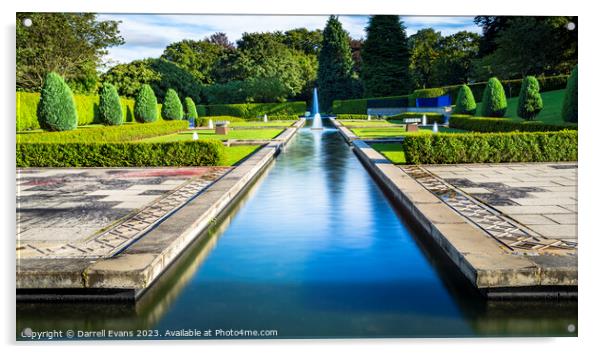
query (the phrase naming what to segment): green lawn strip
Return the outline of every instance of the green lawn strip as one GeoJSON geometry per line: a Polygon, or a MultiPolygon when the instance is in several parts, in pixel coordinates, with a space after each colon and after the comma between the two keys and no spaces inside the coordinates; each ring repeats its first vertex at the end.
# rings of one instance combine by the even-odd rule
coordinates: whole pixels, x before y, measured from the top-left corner
{"type": "MultiPolygon", "coordinates": [[[[554,91],[550,91],[542,93],[541,94],[544,106],[542,110],[535,118],[535,120],[548,124],[562,125],[565,124],[561,116],[562,106],[565,90],[558,90],[554,91]]],[[[505,117],[522,121],[522,120],[517,114],[518,97],[507,98],[508,106],[505,117]]],[[[481,108],[481,103],[477,103],[477,114],[478,116],[481,108]]]]}
{"type": "MultiPolygon", "coordinates": [[[[353,133],[355,134],[360,138],[366,139],[399,137],[418,134],[423,133],[427,133],[432,131],[432,127],[420,127],[420,132],[406,132],[405,127],[401,126],[392,126],[394,127],[370,128],[360,128],[352,129],[353,133]]],[[[452,133],[463,133],[466,131],[458,129],[450,128],[439,126],[439,132],[452,133]]]]}
{"type": "Polygon", "coordinates": [[[225,151],[224,157],[222,161],[223,165],[230,166],[234,165],[246,157],[258,150],[262,145],[235,145],[233,146],[224,147],[225,151]]]}
{"type": "Polygon", "coordinates": [[[344,126],[349,127],[394,127],[399,124],[403,124],[403,122],[399,121],[377,120],[342,120],[340,121],[344,126]]]}
{"type": "Polygon", "coordinates": [[[405,153],[402,149],[402,145],[399,143],[374,143],[370,146],[390,160],[393,164],[405,164],[406,162],[405,153]]]}
{"type": "Polygon", "coordinates": [[[288,127],[297,121],[292,121],[288,120],[290,121],[267,121],[269,122],[248,121],[240,122],[242,121],[232,122],[228,125],[231,127],[288,127]]]}
{"type": "MultiPolygon", "coordinates": [[[[284,130],[282,129],[252,129],[236,130],[232,129],[225,135],[216,135],[214,130],[194,130],[198,133],[199,139],[211,139],[226,140],[230,139],[247,140],[269,140],[274,138],[284,130]]],[[[190,130],[178,133],[140,140],[142,142],[160,142],[183,141],[191,140],[194,132],[190,130]]]]}

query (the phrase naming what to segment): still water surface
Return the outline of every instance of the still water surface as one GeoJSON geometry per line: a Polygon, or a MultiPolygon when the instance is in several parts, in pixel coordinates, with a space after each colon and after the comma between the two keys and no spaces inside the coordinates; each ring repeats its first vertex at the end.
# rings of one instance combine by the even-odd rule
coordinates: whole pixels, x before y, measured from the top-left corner
{"type": "Polygon", "coordinates": [[[109,329],[117,330],[156,329],[160,332],[183,329],[214,330],[221,329],[276,330],[279,338],[322,337],[395,337],[545,335],[576,335],[567,331],[567,325],[576,323],[577,302],[487,302],[472,291],[469,285],[437,251],[422,243],[422,239],[395,210],[374,181],[335,130],[314,131],[304,128],[247,194],[219,224],[215,226],[184,255],[136,305],[98,304],[17,304],[17,328],[78,330],[109,329]]]}

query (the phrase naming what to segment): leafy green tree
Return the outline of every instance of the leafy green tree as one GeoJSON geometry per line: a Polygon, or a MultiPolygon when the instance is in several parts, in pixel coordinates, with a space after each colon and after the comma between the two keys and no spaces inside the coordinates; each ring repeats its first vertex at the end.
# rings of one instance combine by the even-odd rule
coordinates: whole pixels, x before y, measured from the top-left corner
{"type": "Polygon", "coordinates": [[[99,114],[100,120],[103,124],[108,125],[121,125],[123,122],[123,113],[121,104],[119,96],[115,87],[109,83],[105,83],[101,88],[99,94],[99,114]]]}
{"type": "Polygon", "coordinates": [[[150,85],[146,84],[143,84],[137,95],[135,100],[134,111],[134,115],[136,120],[142,123],[149,123],[154,122],[158,119],[157,104],[157,99],[154,92],[150,85]]]}
{"type": "Polygon", "coordinates": [[[505,92],[501,83],[497,78],[493,77],[489,79],[483,94],[481,110],[481,115],[487,117],[502,117],[506,114],[507,104],[505,92]]]}
{"type": "Polygon", "coordinates": [[[462,85],[458,93],[457,98],[456,105],[453,112],[456,114],[463,114],[474,115],[476,111],[477,105],[474,98],[473,94],[469,86],[465,85],[462,85]]]}
{"type": "Polygon", "coordinates": [[[410,88],[408,84],[409,80],[409,55],[407,39],[403,23],[397,15],[376,15],[370,17],[368,25],[366,29],[367,37],[363,45],[361,53],[362,65],[361,76],[364,86],[364,96],[371,97],[396,95],[406,93],[410,88]]]}
{"type": "Polygon", "coordinates": [[[283,43],[291,49],[299,51],[305,54],[317,56],[319,53],[321,47],[322,37],[322,31],[318,29],[311,31],[305,28],[297,28],[285,32],[284,34],[283,43]]]}
{"type": "Polygon", "coordinates": [[[199,116],[196,109],[196,105],[192,98],[186,96],[185,101],[185,117],[187,120],[191,119],[195,119],[199,116]]]}
{"type": "Polygon", "coordinates": [[[539,84],[536,78],[532,76],[528,76],[523,79],[518,100],[517,111],[518,116],[527,120],[533,120],[543,108],[543,101],[539,91],[539,84]]]}
{"type": "Polygon", "coordinates": [[[320,91],[319,96],[321,108],[327,112],[330,108],[334,99],[346,99],[352,97],[353,91],[352,69],[353,65],[349,43],[349,38],[348,34],[343,28],[337,17],[330,15],[323,33],[322,47],[319,55],[318,64],[317,85],[320,91]]]}
{"type": "Polygon", "coordinates": [[[495,41],[498,34],[500,32],[508,26],[508,21],[513,17],[507,16],[476,16],[474,19],[474,23],[478,26],[482,28],[482,36],[479,42],[479,52],[478,56],[479,58],[493,53],[497,48],[497,44],[495,41]]]}
{"type": "Polygon", "coordinates": [[[44,129],[55,131],[62,131],[77,129],[77,113],[73,96],[72,91],[61,76],[56,73],[52,72],[47,75],[43,85],[37,113],[40,126],[44,129]]]}
{"type": "Polygon", "coordinates": [[[77,92],[88,93],[95,92],[98,79],[97,68],[101,65],[103,56],[107,53],[107,48],[119,45],[124,43],[118,29],[118,21],[99,21],[96,14],[90,13],[17,13],[16,40],[16,90],[38,91],[42,88],[46,75],[50,72],[55,72],[64,77],[67,82],[75,88],[77,92]],[[29,19],[33,22],[29,28],[23,24],[23,19],[29,19]]]}
{"type": "Polygon", "coordinates": [[[569,122],[578,123],[578,73],[577,66],[575,66],[568,80],[566,89],[563,101],[562,112],[562,116],[565,122],[569,122]]]}
{"type": "Polygon", "coordinates": [[[410,62],[409,67],[416,87],[423,88],[436,86],[435,77],[435,66],[440,54],[439,46],[442,39],[440,32],[436,32],[433,28],[426,28],[419,31],[409,38],[410,56],[410,62]]]}
{"type": "Polygon", "coordinates": [[[255,78],[242,81],[233,81],[223,84],[216,84],[209,86],[204,89],[204,94],[209,104],[223,104],[236,103],[259,102],[263,103],[274,102],[285,102],[289,91],[287,87],[277,78],[255,78]]]}
{"type": "Polygon", "coordinates": [[[101,76],[102,84],[109,83],[115,86],[120,95],[131,98],[135,97],[144,84],[150,84],[161,80],[161,75],[151,68],[148,60],[136,60],[126,64],[121,64],[114,66],[101,76]]]}
{"type": "Polygon", "coordinates": [[[190,73],[203,84],[210,84],[215,81],[211,75],[213,68],[219,60],[224,54],[225,49],[221,44],[211,43],[208,39],[196,41],[192,40],[184,40],[169,44],[164,51],[160,58],[173,62],[190,73]]]}
{"type": "Polygon", "coordinates": [[[182,104],[180,100],[176,91],[172,89],[168,89],[162,107],[162,117],[166,120],[182,120],[184,113],[182,104]]]}
{"type": "Polygon", "coordinates": [[[461,31],[441,38],[437,46],[437,54],[434,63],[433,76],[434,86],[441,86],[460,83],[466,83],[470,81],[470,77],[473,71],[473,59],[478,56],[480,36],[476,33],[465,31],[461,31]]]}

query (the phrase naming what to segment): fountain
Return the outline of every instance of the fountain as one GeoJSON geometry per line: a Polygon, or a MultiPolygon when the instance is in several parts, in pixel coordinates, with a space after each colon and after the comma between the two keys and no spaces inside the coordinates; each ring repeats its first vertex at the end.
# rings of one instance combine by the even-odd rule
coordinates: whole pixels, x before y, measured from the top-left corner
{"type": "Polygon", "coordinates": [[[425,125],[427,125],[427,119],[425,114],[423,114],[422,119],[422,123],[423,127],[425,125]]]}
{"type": "Polygon", "coordinates": [[[437,122],[434,122],[433,127],[432,129],[433,133],[438,133],[438,126],[437,122]]]}
{"type": "Polygon", "coordinates": [[[213,129],[213,123],[212,119],[209,119],[208,123],[208,127],[209,129],[213,129]]]}
{"type": "Polygon", "coordinates": [[[312,130],[319,130],[323,129],[321,116],[319,112],[319,108],[317,92],[317,88],[314,88],[313,93],[313,100],[312,113],[313,117],[312,130]]]}
{"type": "Polygon", "coordinates": [[[268,122],[268,119],[267,114],[264,114],[263,118],[263,122],[266,123],[268,122]]]}
{"type": "Polygon", "coordinates": [[[199,137],[197,132],[195,131],[192,136],[192,140],[194,141],[199,140],[199,137]]]}
{"type": "Polygon", "coordinates": [[[371,116],[369,113],[367,119],[369,121],[371,120],[371,116]]]}

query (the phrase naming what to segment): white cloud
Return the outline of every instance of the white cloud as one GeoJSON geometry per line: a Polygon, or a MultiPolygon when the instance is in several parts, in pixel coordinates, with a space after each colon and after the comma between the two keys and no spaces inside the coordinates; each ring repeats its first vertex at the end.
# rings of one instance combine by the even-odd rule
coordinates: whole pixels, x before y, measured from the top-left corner
{"type": "MultiPolygon", "coordinates": [[[[295,28],[304,27],[311,30],[323,28],[328,18],[326,15],[279,15],[169,15],[127,14],[103,14],[98,17],[104,20],[120,20],[119,29],[127,44],[118,47],[110,48],[106,59],[115,62],[128,62],[133,60],[159,56],[165,47],[170,43],[185,39],[202,39],[216,32],[225,32],[231,41],[235,41],[240,38],[244,32],[286,31],[295,28]]],[[[419,28],[433,27],[446,35],[462,30],[478,31],[478,27],[472,25],[472,18],[462,17],[427,17],[403,16],[407,29],[408,35],[414,34],[419,28]]],[[[338,17],[345,28],[353,38],[360,38],[365,37],[365,29],[368,20],[367,16],[342,16],[338,17]]]]}

